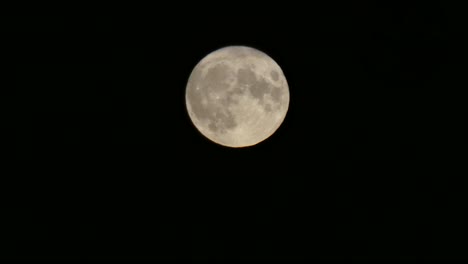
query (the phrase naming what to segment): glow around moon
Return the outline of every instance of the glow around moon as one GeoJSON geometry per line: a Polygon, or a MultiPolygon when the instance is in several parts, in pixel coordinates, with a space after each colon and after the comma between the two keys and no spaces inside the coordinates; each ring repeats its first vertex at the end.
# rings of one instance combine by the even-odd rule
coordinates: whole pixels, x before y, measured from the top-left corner
{"type": "Polygon", "coordinates": [[[202,59],[194,68],[189,78],[186,89],[186,105],[188,113],[194,125],[205,137],[218,144],[230,147],[245,147],[255,145],[271,136],[283,122],[289,106],[289,90],[287,82],[282,70],[276,62],[266,54],[253,48],[242,46],[229,46],[212,52],[202,59]]]}

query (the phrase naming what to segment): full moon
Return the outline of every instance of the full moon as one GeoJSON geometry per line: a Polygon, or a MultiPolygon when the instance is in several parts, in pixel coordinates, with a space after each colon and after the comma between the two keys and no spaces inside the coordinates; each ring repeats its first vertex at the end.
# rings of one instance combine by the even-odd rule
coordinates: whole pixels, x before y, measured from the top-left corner
{"type": "Polygon", "coordinates": [[[193,69],[188,80],[185,96],[186,105],[189,116],[195,127],[208,139],[220,145],[236,148],[252,146],[262,142],[273,134],[280,126],[284,120],[289,106],[289,87],[283,72],[279,65],[269,56],[263,52],[253,48],[244,46],[229,46],[214,51],[205,56],[193,69]]]}

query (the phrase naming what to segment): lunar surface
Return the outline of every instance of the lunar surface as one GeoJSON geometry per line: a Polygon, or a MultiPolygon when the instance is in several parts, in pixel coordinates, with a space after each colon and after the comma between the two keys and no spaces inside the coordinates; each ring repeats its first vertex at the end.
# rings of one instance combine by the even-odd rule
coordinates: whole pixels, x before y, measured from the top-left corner
{"type": "Polygon", "coordinates": [[[276,62],[266,54],[256,49],[243,46],[230,46],[216,50],[205,57],[195,66],[189,78],[186,89],[186,105],[188,113],[194,125],[205,137],[218,144],[229,147],[245,147],[255,145],[271,136],[280,126],[284,120],[289,106],[289,89],[286,79],[282,70],[276,62]]]}

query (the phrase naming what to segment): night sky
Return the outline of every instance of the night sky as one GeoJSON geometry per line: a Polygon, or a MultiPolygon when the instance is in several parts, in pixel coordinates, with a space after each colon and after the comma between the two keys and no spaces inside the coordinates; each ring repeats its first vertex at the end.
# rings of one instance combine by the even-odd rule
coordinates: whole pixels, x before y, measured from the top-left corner
{"type": "Polygon", "coordinates": [[[2,177],[7,180],[2,219],[7,221],[2,228],[0,258],[17,259],[220,259],[231,260],[270,259],[359,259],[467,259],[466,221],[466,169],[458,165],[466,164],[465,99],[462,92],[466,87],[468,25],[462,7],[443,5],[321,5],[305,3],[301,6],[272,5],[267,7],[243,6],[186,7],[186,14],[173,7],[150,7],[154,11],[131,15],[99,14],[84,16],[9,16],[2,18],[2,33],[7,44],[7,77],[11,85],[3,93],[12,135],[7,141],[13,145],[6,163],[14,168],[2,177]],[[268,54],[282,67],[290,88],[290,108],[283,124],[272,137],[254,147],[235,149],[219,146],[202,136],[191,123],[185,108],[185,87],[193,67],[209,52],[228,45],[252,46],[268,54]]]}

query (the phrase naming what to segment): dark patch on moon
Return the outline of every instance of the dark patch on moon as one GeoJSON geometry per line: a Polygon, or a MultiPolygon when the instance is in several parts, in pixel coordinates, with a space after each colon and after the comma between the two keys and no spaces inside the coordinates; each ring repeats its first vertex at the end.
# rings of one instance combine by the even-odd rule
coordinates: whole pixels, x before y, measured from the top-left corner
{"type": "Polygon", "coordinates": [[[250,89],[250,91],[253,97],[260,100],[261,101],[263,101],[264,95],[268,93],[270,91],[271,87],[268,82],[266,82],[262,77],[261,79],[256,81],[252,86],[250,89]]]}
{"type": "Polygon", "coordinates": [[[227,81],[229,78],[230,67],[226,65],[222,64],[219,64],[215,66],[210,68],[209,68],[201,84],[207,88],[202,90],[206,91],[208,93],[212,91],[220,91],[225,90],[229,87],[229,83],[227,81]]]}
{"type": "Polygon", "coordinates": [[[271,77],[274,81],[278,81],[279,77],[278,72],[273,70],[273,71],[270,72],[271,77]]]}
{"type": "Polygon", "coordinates": [[[213,132],[218,133],[226,133],[228,129],[229,130],[234,128],[238,125],[235,121],[234,117],[231,112],[228,111],[227,113],[223,112],[218,108],[213,113],[212,118],[209,119],[209,124],[208,128],[213,132]]]}
{"type": "Polygon", "coordinates": [[[221,99],[221,104],[228,109],[230,105],[238,103],[238,100],[237,100],[232,96],[236,93],[233,91],[229,91],[226,93],[226,97],[221,99]]]}
{"type": "Polygon", "coordinates": [[[282,87],[274,86],[272,88],[271,94],[273,101],[277,102],[278,104],[281,100],[281,97],[282,93],[281,88],[282,87]]]}
{"type": "Polygon", "coordinates": [[[258,80],[256,74],[250,69],[242,68],[238,70],[238,83],[240,86],[247,85],[249,88],[249,90],[253,97],[259,100],[262,105],[263,103],[263,99],[265,94],[269,93],[272,88],[270,84],[263,78],[260,77],[258,80]]]}
{"type": "Polygon", "coordinates": [[[216,132],[218,129],[218,127],[215,123],[211,122],[210,122],[208,126],[209,130],[210,130],[214,132],[216,132]]]}
{"type": "Polygon", "coordinates": [[[235,85],[231,90],[227,92],[228,96],[231,97],[233,95],[241,95],[243,92],[243,88],[242,90],[240,85],[235,85]]]}
{"type": "Polygon", "coordinates": [[[238,79],[238,84],[242,86],[243,85],[250,85],[255,84],[256,80],[256,76],[254,72],[252,70],[244,68],[240,68],[237,73],[238,79]]]}
{"type": "MultiPolygon", "coordinates": [[[[282,87],[280,86],[273,85],[268,81],[261,76],[257,77],[257,76],[253,70],[249,68],[240,68],[237,73],[238,81],[238,86],[232,89],[229,94],[242,94],[243,92],[241,89],[242,86],[248,87],[248,90],[253,97],[258,100],[259,104],[263,106],[264,110],[267,112],[272,112],[272,104],[265,104],[265,95],[269,94],[274,102],[280,104],[282,97],[282,87]]],[[[271,71],[272,77],[274,79],[279,80],[279,73],[276,71],[271,71]]]]}

